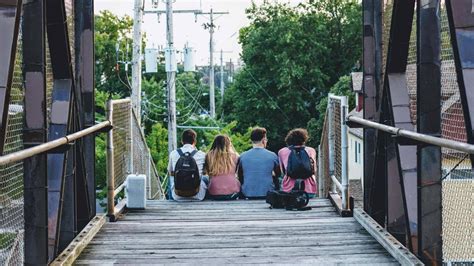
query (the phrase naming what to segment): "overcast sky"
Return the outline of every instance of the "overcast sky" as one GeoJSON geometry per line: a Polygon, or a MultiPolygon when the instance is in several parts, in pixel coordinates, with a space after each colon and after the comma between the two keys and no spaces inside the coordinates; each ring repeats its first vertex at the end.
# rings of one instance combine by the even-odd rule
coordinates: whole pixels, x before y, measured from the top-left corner
{"type": "MultiPolygon", "coordinates": [[[[245,14],[245,9],[250,6],[252,0],[202,0],[202,8],[203,12],[208,12],[211,7],[216,11],[228,11],[230,14],[217,17],[215,23],[218,27],[215,32],[214,36],[215,48],[216,52],[222,50],[232,52],[230,53],[224,53],[224,61],[228,61],[232,57],[232,61],[236,62],[241,51],[240,45],[238,43],[238,32],[240,28],[249,24],[245,14]]],[[[207,17],[198,16],[196,23],[194,14],[174,14],[174,37],[175,47],[181,51],[187,41],[196,49],[196,56],[195,60],[197,65],[207,65],[209,62],[209,32],[202,27],[202,24],[208,22],[207,17]]],[[[156,15],[152,14],[147,14],[144,18],[143,30],[147,33],[147,47],[153,47],[164,46],[166,42],[165,28],[166,16],[162,15],[159,23],[156,15]]],[[[95,0],[95,13],[99,13],[102,10],[108,10],[117,15],[122,16],[126,14],[133,17],[133,10],[134,0],[95,0]]],[[[173,10],[184,9],[200,9],[200,0],[176,0],[173,5],[173,10]]],[[[145,9],[151,9],[151,0],[145,0],[145,9]]],[[[158,8],[163,10],[165,7],[164,1],[160,0],[158,8]]],[[[220,59],[220,54],[215,54],[214,60],[217,64],[220,59]]],[[[291,0],[292,3],[301,2],[297,0],[291,0]]],[[[256,0],[255,3],[261,3],[263,0],[256,0]]]]}

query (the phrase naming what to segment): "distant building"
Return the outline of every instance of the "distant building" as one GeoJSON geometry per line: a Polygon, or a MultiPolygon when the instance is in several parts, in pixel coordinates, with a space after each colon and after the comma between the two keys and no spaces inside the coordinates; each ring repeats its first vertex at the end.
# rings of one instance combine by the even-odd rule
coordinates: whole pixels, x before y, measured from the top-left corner
{"type": "MultiPolygon", "coordinates": [[[[348,133],[348,142],[349,146],[348,157],[348,174],[350,180],[358,180],[363,181],[363,128],[349,128],[348,133]]],[[[350,115],[362,118],[363,116],[363,104],[362,81],[362,72],[355,72],[351,74],[352,82],[352,88],[355,94],[356,98],[356,107],[348,114],[350,115]]]]}

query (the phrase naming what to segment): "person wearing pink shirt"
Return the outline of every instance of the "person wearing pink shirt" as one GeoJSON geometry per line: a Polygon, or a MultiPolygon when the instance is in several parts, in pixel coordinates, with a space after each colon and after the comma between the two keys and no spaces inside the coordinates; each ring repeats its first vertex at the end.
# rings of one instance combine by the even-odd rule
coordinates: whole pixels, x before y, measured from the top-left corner
{"type": "Polygon", "coordinates": [[[239,197],[241,185],[236,175],[237,164],[239,156],[233,146],[229,137],[225,135],[217,135],[214,140],[210,150],[207,154],[205,160],[205,172],[209,175],[210,181],[208,191],[209,198],[219,200],[229,200],[236,199],[239,197]]]}
{"type": "MultiPolygon", "coordinates": [[[[310,158],[312,165],[314,169],[313,173],[316,173],[316,153],[315,149],[310,147],[306,147],[305,144],[309,137],[306,129],[297,128],[290,131],[287,135],[285,139],[287,146],[279,150],[278,155],[282,172],[284,175],[281,186],[283,191],[288,192],[292,190],[297,180],[287,175],[285,169],[287,169],[289,155],[290,157],[291,149],[288,147],[294,147],[296,148],[303,147],[310,158]]],[[[309,195],[311,197],[315,197],[317,190],[317,185],[315,175],[313,175],[305,179],[304,180],[305,190],[309,195]]]]}

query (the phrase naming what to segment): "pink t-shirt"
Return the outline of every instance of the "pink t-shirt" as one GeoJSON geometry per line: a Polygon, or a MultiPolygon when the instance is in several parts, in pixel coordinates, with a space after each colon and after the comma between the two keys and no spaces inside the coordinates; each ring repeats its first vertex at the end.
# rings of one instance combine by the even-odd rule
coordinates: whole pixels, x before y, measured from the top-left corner
{"type": "MultiPolygon", "coordinates": [[[[278,155],[280,161],[280,165],[287,169],[289,154],[290,156],[291,150],[286,147],[279,150],[278,155]]],[[[307,193],[311,193],[315,194],[317,191],[317,186],[314,174],[312,177],[305,179],[304,184],[305,182],[305,190],[307,193]]],[[[285,174],[282,183],[282,191],[288,192],[292,190],[294,186],[296,179],[291,178],[285,174]]],[[[316,162],[316,153],[315,149],[310,147],[304,147],[310,158],[312,158],[316,162]]],[[[316,164],[314,162],[314,171],[316,174],[316,164]]],[[[282,173],[286,173],[282,169],[282,173]]]]}
{"type": "Polygon", "coordinates": [[[234,157],[232,171],[228,173],[221,174],[214,176],[210,176],[210,181],[208,190],[209,194],[216,196],[223,195],[229,195],[240,192],[241,185],[239,181],[236,176],[236,167],[238,159],[238,155],[234,157]]]}

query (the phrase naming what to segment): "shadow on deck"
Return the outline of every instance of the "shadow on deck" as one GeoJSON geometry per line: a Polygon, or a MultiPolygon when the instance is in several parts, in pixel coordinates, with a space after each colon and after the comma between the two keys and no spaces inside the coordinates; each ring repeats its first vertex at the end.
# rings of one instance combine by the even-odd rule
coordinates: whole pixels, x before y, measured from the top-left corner
{"type": "Polygon", "coordinates": [[[300,212],[281,210],[271,210],[264,201],[228,201],[224,202],[210,201],[186,203],[179,203],[167,201],[149,201],[147,209],[130,211],[118,222],[105,224],[76,261],[76,265],[85,264],[214,264],[243,264],[247,263],[266,264],[270,263],[293,264],[385,264],[397,264],[397,261],[352,218],[343,218],[338,216],[328,199],[316,199],[309,202],[313,210],[300,212]]]}

